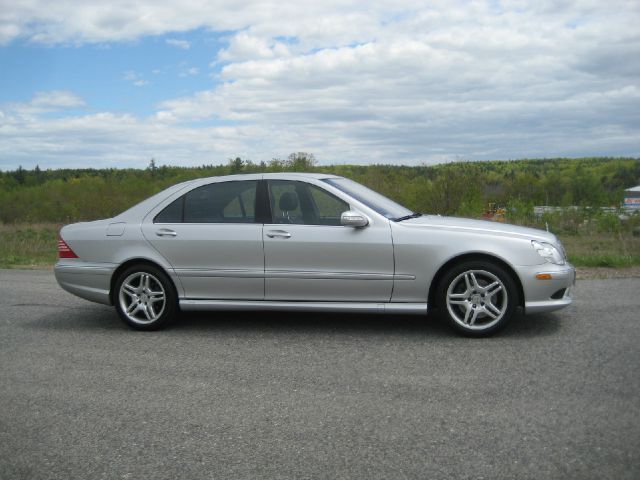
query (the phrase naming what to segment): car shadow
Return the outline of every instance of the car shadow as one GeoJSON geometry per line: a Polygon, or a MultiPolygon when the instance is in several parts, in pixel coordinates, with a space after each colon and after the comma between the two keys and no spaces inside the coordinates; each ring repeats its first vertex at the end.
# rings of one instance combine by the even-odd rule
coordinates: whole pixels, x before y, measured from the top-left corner
{"type": "Polygon", "coordinates": [[[518,338],[524,338],[550,336],[558,333],[562,328],[562,321],[561,314],[553,313],[542,313],[529,315],[518,314],[504,330],[498,334],[499,337],[518,338]]]}
{"type": "MultiPolygon", "coordinates": [[[[292,333],[303,334],[352,333],[384,335],[402,335],[441,338],[460,338],[436,312],[431,312],[425,317],[417,315],[382,315],[372,314],[269,311],[265,312],[223,311],[225,312],[182,312],[176,320],[165,332],[169,334],[180,335],[196,333],[200,335],[205,334],[244,332],[261,333],[292,333]]],[[[30,319],[25,325],[37,329],[84,331],[132,331],[119,318],[112,307],[92,304],[87,304],[86,308],[56,309],[38,317],[30,319]]],[[[553,335],[561,328],[561,319],[556,313],[526,316],[518,314],[507,328],[492,338],[526,338],[553,335]]]]}
{"type": "Polygon", "coordinates": [[[388,334],[425,334],[437,336],[450,336],[451,332],[445,323],[431,315],[426,318],[415,315],[388,315],[344,313],[290,312],[283,311],[255,312],[183,312],[178,320],[171,326],[171,330],[178,332],[201,331],[232,331],[281,332],[289,332],[307,334],[318,334],[335,332],[346,333],[354,332],[388,334]]]}

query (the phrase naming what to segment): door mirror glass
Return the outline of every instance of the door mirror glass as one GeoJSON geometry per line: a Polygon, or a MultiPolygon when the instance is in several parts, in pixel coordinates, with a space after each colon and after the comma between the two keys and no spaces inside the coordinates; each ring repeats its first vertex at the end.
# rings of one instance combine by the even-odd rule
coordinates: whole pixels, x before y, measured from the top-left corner
{"type": "Polygon", "coordinates": [[[368,226],[369,222],[368,218],[359,212],[350,210],[342,213],[341,216],[341,225],[345,226],[358,227],[363,227],[368,226]]]}

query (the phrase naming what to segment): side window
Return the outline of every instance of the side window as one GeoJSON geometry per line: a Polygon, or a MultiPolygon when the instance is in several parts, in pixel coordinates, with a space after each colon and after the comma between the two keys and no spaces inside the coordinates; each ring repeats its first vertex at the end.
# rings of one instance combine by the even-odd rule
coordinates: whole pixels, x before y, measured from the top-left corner
{"type": "Polygon", "coordinates": [[[250,218],[252,223],[255,217],[256,188],[248,188],[232,199],[223,210],[223,216],[226,220],[233,221],[240,221],[243,219],[250,218]]]}
{"type": "Polygon", "coordinates": [[[299,182],[274,180],[269,182],[271,198],[271,203],[273,219],[274,223],[291,224],[305,224],[300,204],[301,183],[299,182]]]}
{"type": "Polygon", "coordinates": [[[313,185],[309,185],[309,191],[318,216],[318,223],[322,225],[341,225],[341,214],[344,212],[349,210],[349,205],[343,201],[326,191],[313,185]]]}
{"type": "Polygon", "coordinates": [[[173,202],[157,215],[154,222],[161,223],[255,223],[255,208],[257,181],[231,181],[205,185],[192,190],[173,202]]]}
{"type": "Polygon", "coordinates": [[[277,224],[336,225],[340,225],[340,214],[350,209],[348,204],[322,189],[307,183],[295,181],[271,180],[269,184],[271,208],[273,217],[273,222],[277,224]]]}
{"type": "Polygon", "coordinates": [[[154,219],[154,223],[181,223],[182,221],[184,195],[175,200],[161,211],[154,219]]]}

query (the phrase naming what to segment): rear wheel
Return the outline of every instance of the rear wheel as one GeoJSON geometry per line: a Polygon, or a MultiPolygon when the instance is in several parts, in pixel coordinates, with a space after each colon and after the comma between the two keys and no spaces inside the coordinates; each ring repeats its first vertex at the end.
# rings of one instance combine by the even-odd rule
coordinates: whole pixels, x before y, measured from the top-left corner
{"type": "Polygon", "coordinates": [[[498,265],[487,261],[470,261],[461,264],[449,270],[440,283],[438,290],[438,305],[451,326],[459,332],[469,336],[484,336],[489,335],[505,327],[512,318],[518,305],[517,288],[510,274],[498,265]]]}
{"type": "Polygon", "coordinates": [[[136,265],[124,270],[116,282],[114,301],[116,309],[121,319],[131,327],[140,330],[156,330],[164,327],[173,320],[177,312],[177,297],[172,283],[165,273],[159,269],[150,265],[136,265]]]}

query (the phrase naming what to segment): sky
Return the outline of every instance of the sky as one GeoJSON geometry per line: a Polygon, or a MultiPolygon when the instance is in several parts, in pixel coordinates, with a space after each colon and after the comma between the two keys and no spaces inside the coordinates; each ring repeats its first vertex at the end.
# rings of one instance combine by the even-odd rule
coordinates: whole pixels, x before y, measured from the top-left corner
{"type": "Polygon", "coordinates": [[[238,156],[258,163],[302,151],[313,153],[320,164],[373,163],[418,165],[463,160],[640,155],[640,0],[602,0],[408,1],[403,0],[243,1],[193,0],[93,1],[0,0],[0,171],[22,168],[145,168],[153,157],[157,165],[220,164],[238,156]]]}

